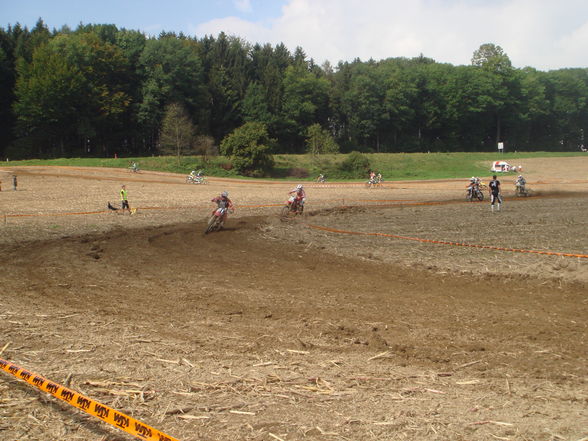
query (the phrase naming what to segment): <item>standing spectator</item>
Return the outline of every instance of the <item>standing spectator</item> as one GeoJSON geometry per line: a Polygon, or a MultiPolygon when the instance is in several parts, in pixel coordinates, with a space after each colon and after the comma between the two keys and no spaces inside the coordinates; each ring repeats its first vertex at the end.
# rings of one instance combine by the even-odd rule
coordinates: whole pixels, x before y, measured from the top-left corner
{"type": "Polygon", "coordinates": [[[494,212],[494,207],[496,201],[497,204],[497,211],[500,211],[502,199],[500,193],[500,182],[495,174],[489,184],[489,188],[491,205],[491,211],[494,212]]]}
{"type": "Polygon", "coordinates": [[[129,214],[132,214],[131,210],[129,206],[128,198],[128,194],[125,185],[122,185],[120,192],[121,206],[121,207],[123,211],[123,214],[125,209],[129,211],[129,214]]]}
{"type": "Polygon", "coordinates": [[[18,176],[14,175],[12,177],[13,190],[16,191],[17,189],[17,177],[18,176]]]}

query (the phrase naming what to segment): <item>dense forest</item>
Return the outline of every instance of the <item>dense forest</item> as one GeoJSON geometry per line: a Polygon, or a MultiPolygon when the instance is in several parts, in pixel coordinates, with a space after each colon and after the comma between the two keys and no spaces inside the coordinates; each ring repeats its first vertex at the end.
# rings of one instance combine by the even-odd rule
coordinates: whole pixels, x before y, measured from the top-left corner
{"type": "Polygon", "coordinates": [[[18,24],[0,28],[0,156],[14,159],[34,157],[147,156],[168,152],[170,134],[179,127],[189,127],[188,137],[176,138],[176,146],[185,145],[185,151],[214,153],[231,133],[249,123],[259,124],[272,141],[273,153],[301,153],[309,150],[309,133],[318,128],[341,152],[495,151],[497,142],[503,142],[507,151],[544,150],[577,150],[584,142],[584,131],[588,129],[588,69],[582,67],[541,72],[531,67],[514,68],[507,54],[496,44],[486,43],[473,52],[471,64],[457,66],[437,62],[424,56],[376,60],[315,64],[299,46],[292,54],[284,45],[255,44],[224,34],[199,38],[167,32],[154,37],[112,25],[80,25],[74,31],[66,27],[50,31],[41,19],[32,30],[18,24]]]}

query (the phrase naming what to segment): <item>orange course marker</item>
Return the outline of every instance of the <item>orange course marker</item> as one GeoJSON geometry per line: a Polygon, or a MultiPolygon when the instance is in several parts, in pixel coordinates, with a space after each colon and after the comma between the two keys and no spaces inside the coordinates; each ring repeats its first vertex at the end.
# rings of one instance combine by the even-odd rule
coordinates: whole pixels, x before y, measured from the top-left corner
{"type": "Polygon", "coordinates": [[[0,358],[0,368],[8,373],[49,394],[109,424],[142,440],[149,441],[180,441],[123,413],[54,382],[47,379],[0,358]]]}

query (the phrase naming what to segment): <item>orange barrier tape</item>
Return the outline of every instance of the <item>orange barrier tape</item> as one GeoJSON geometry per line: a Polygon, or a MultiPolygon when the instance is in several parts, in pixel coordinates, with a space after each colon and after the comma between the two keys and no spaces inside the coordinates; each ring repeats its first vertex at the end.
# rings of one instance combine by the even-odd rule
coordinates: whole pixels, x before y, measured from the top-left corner
{"type": "MultiPolygon", "coordinates": [[[[63,216],[78,215],[89,215],[109,213],[113,210],[101,210],[99,211],[75,212],[37,213],[11,214],[0,215],[9,218],[34,217],[63,216]]],[[[137,207],[137,210],[176,210],[183,209],[204,208],[208,208],[208,205],[202,204],[201,205],[189,206],[158,207],[153,206],[137,207]]],[[[276,207],[284,205],[283,203],[272,204],[250,204],[236,205],[237,208],[253,208],[276,207]]]]}
{"type": "Polygon", "coordinates": [[[100,210],[102,211],[79,212],[52,213],[44,213],[22,214],[7,214],[3,217],[33,217],[56,216],[61,216],[76,215],[97,214],[106,213],[108,210],[100,210]]]}
{"type": "Polygon", "coordinates": [[[340,230],[328,227],[307,224],[308,227],[315,229],[341,234],[361,235],[387,237],[399,239],[438,244],[476,248],[513,252],[556,256],[569,257],[584,258],[588,259],[588,255],[584,254],[578,254],[558,252],[532,250],[516,249],[485,245],[462,243],[418,238],[384,233],[364,232],[359,232],[340,230]]]}
{"type": "Polygon", "coordinates": [[[24,369],[14,364],[0,358],[0,368],[19,379],[23,380],[43,391],[48,393],[61,400],[105,422],[142,440],[151,441],[180,441],[168,435],[135,419],[85,396],[24,369]]]}
{"type": "MultiPolygon", "coordinates": [[[[458,200],[436,201],[419,201],[412,199],[343,199],[337,198],[332,201],[342,201],[341,207],[353,207],[353,205],[346,204],[345,201],[355,203],[361,202],[371,204],[366,206],[389,207],[416,206],[425,206],[457,204],[464,204],[481,203],[484,201],[468,201],[458,200]]],[[[36,213],[14,214],[8,214],[0,215],[6,218],[33,217],[58,216],[80,215],[101,214],[112,212],[109,210],[102,210],[98,211],[76,212],[54,213],[36,213]]],[[[187,206],[153,207],[155,206],[137,207],[138,210],[171,210],[186,209],[208,207],[208,205],[203,204],[187,206]]],[[[259,208],[276,207],[284,205],[284,203],[269,203],[267,204],[235,204],[235,208],[259,208]]],[[[505,198],[508,202],[527,201],[531,198],[505,198]]],[[[547,196],[534,195],[531,199],[548,198],[557,198],[561,196],[547,196]]]]}

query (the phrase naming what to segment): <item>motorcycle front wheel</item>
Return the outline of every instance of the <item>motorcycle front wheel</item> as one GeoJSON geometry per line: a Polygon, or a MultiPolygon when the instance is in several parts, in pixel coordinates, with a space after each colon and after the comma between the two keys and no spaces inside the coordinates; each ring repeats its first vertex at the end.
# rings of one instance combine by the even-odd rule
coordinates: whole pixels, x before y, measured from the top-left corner
{"type": "Polygon", "coordinates": [[[209,233],[217,230],[219,225],[220,225],[220,217],[217,216],[213,214],[209,219],[207,225],[207,227],[204,233],[204,234],[208,234],[209,233]]]}
{"type": "Polygon", "coordinates": [[[287,205],[283,207],[282,208],[280,214],[280,218],[283,220],[287,219],[289,216],[290,211],[290,207],[287,205]]]}

